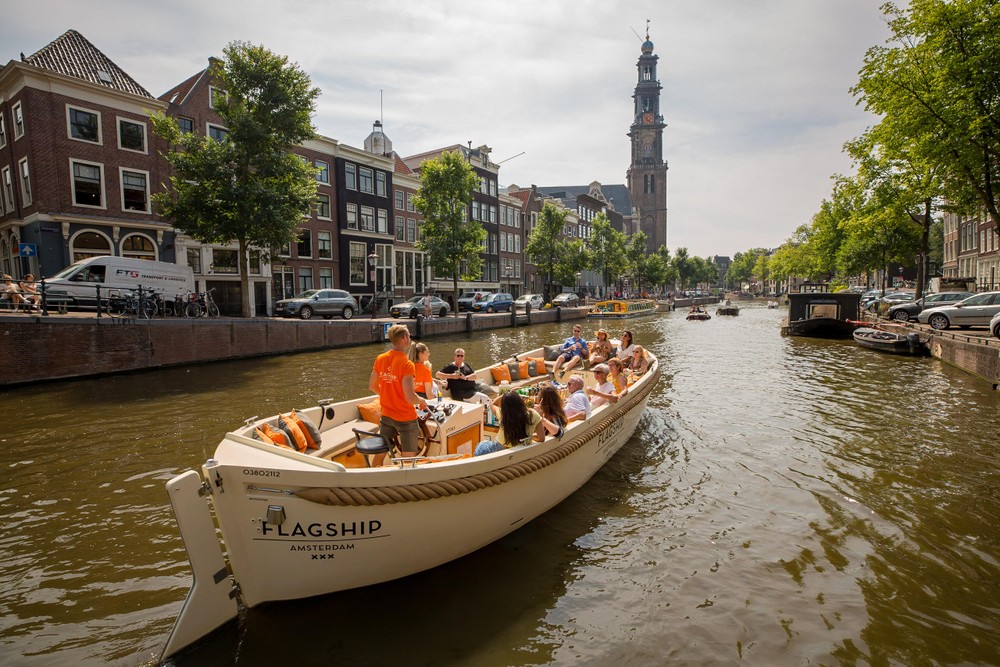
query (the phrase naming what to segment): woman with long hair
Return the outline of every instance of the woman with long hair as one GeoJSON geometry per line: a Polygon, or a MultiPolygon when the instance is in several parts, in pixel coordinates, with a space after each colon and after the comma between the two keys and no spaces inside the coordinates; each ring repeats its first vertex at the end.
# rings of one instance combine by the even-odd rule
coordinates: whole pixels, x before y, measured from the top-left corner
{"type": "Polygon", "coordinates": [[[592,366],[598,364],[606,362],[611,355],[613,347],[608,336],[607,330],[599,329],[596,333],[596,339],[590,354],[590,362],[592,366]]]}
{"type": "Polygon", "coordinates": [[[563,435],[565,425],[568,421],[564,410],[562,400],[556,388],[550,384],[546,384],[540,390],[536,399],[536,404],[543,418],[543,425],[547,434],[559,437],[563,435]]]}
{"type": "Polygon", "coordinates": [[[621,336],[620,343],[618,347],[618,357],[622,362],[625,368],[629,367],[632,360],[634,348],[634,342],[632,332],[628,330],[624,330],[621,336]]]}
{"type": "Polygon", "coordinates": [[[638,377],[645,373],[649,368],[650,361],[645,349],[641,346],[635,345],[633,352],[633,359],[630,365],[630,370],[635,377],[638,377]]]}
{"type": "Polygon", "coordinates": [[[536,410],[527,408],[521,395],[514,391],[509,391],[494,400],[494,405],[499,401],[500,419],[500,427],[495,440],[485,440],[479,443],[475,449],[474,455],[478,456],[499,451],[516,446],[530,445],[533,439],[544,439],[544,433],[543,418],[536,410]]]}
{"type": "Polygon", "coordinates": [[[415,366],[414,391],[420,396],[424,398],[432,398],[436,396],[437,390],[433,380],[429,358],[429,349],[425,343],[417,342],[411,345],[408,356],[415,366]]]}

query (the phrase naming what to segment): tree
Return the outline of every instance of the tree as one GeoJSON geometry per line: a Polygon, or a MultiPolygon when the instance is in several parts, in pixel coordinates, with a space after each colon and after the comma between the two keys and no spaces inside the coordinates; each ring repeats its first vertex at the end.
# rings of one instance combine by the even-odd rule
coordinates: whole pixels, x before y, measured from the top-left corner
{"type": "Polygon", "coordinates": [[[195,133],[183,134],[174,120],[159,111],[150,118],[155,132],[169,142],[170,150],[163,156],[173,169],[168,187],[153,197],[159,212],[178,229],[203,243],[238,243],[238,260],[242,297],[241,312],[244,317],[251,317],[248,260],[251,245],[269,258],[271,250],[295,240],[297,229],[315,199],[316,185],[314,170],[293,154],[293,147],[316,135],[311,120],[319,90],[298,66],[262,47],[243,42],[232,42],[223,50],[224,58],[213,63],[209,73],[215,83],[229,94],[218,96],[213,102],[229,133],[221,142],[195,133]]]}
{"type": "Polygon", "coordinates": [[[525,253],[529,260],[535,264],[538,270],[545,278],[544,300],[549,303],[551,297],[551,288],[560,260],[560,247],[566,243],[562,238],[564,233],[565,220],[569,213],[568,209],[558,207],[551,202],[546,201],[538,217],[538,221],[531,233],[525,248],[525,253]]]}
{"type": "Polygon", "coordinates": [[[467,221],[467,212],[475,190],[479,189],[480,179],[459,151],[442,153],[438,158],[423,162],[420,166],[420,187],[415,199],[415,206],[423,216],[417,247],[428,254],[428,260],[436,275],[451,276],[453,283],[454,315],[458,317],[458,279],[475,279],[481,275],[482,260],[480,256],[487,233],[478,222],[467,221]]]}
{"type": "Polygon", "coordinates": [[[690,258],[686,246],[676,250],[672,263],[674,271],[677,277],[678,285],[678,289],[683,289],[687,287],[689,279],[694,275],[695,268],[690,258]]]}
{"type": "Polygon", "coordinates": [[[626,270],[627,274],[631,276],[635,293],[641,293],[642,283],[642,264],[646,257],[646,249],[647,237],[644,232],[640,231],[635,234],[628,237],[626,241],[625,254],[626,270]]]}
{"type": "Polygon", "coordinates": [[[625,246],[626,238],[625,234],[613,228],[605,213],[599,213],[592,222],[591,233],[586,243],[591,259],[591,268],[601,275],[606,297],[607,289],[612,285],[614,276],[623,274],[625,267],[625,246]]]}
{"type": "Polygon", "coordinates": [[[949,202],[966,211],[985,208],[996,231],[1000,233],[1000,109],[1000,47],[1000,4],[993,0],[911,0],[905,10],[889,2],[883,6],[895,46],[876,46],[868,50],[858,84],[852,90],[867,109],[883,117],[879,125],[885,137],[895,137],[912,148],[921,162],[939,166],[945,189],[942,193],[949,202]]]}

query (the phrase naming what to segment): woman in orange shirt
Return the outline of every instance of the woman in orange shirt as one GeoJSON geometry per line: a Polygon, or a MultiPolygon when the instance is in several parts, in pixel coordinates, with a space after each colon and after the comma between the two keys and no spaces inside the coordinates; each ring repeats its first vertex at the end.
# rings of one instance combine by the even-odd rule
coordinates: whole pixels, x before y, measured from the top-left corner
{"type": "Polygon", "coordinates": [[[439,393],[433,379],[432,372],[432,366],[429,360],[429,348],[423,343],[418,342],[412,345],[409,352],[409,358],[414,364],[415,369],[414,378],[414,389],[418,396],[425,398],[433,398],[439,393]]]}

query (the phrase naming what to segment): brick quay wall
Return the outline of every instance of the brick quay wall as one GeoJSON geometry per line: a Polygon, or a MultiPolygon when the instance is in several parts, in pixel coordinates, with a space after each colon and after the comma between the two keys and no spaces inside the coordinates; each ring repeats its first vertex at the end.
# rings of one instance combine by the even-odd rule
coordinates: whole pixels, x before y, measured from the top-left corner
{"type": "Polygon", "coordinates": [[[370,319],[302,321],[266,318],[240,319],[172,319],[134,320],[78,314],[45,317],[13,314],[0,316],[0,386],[102,375],[232,359],[363,345],[384,341],[385,324],[405,323],[416,338],[585,318],[588,308],[536,310],[531,313],[481,315],[412,320],[370,319]]]}

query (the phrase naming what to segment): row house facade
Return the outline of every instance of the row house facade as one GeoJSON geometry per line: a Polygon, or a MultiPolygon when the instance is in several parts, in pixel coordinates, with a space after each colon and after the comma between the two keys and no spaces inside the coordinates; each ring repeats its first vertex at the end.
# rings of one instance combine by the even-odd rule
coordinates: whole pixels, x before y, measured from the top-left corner
{"type": "Polygon", "coordinates": [[[987,291],[1000,290],[1000,236],[984,211],[974,216],[965,216],[946,211],[943,218],[944,236],[942,275],[948,278],[965,278],[974,280],[979,291],[987,291]]]}

